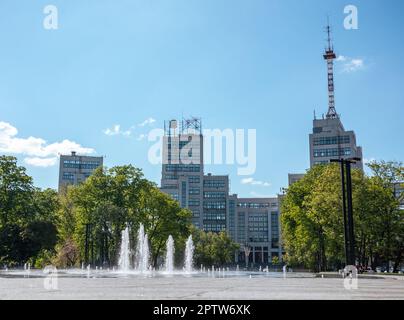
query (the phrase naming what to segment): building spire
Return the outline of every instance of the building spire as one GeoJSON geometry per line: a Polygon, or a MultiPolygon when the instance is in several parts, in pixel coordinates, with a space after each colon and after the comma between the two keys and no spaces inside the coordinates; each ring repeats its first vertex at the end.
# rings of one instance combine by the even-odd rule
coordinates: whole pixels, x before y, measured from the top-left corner
{"type": "Polygon", "coordinates": [[[327,35],[327,42],[328,46],[325,51],[324,58],[327,62],[328,82],[328,111],[326,117],[328,119],[333,119],[339,117],[336,111],[335,107],[334,88],[334,81],[333,64],[333,60],[336,59],[336,55],[334,52],[331,37],[331,28],[328,20],[326,29],[327,35]]]}

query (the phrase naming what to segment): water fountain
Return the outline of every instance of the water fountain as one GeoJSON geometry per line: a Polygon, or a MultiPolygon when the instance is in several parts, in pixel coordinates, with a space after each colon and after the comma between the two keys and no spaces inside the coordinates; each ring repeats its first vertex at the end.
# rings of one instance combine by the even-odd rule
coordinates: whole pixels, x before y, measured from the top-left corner
{"type": "Polygon", "coordinates": [[[174,240],[172,236],[170,234],[169,236],[166,243],[166,252],[165,267],[165,271],[168,273],[172,273],[174,269],[174,254],[175,250],[174,245],[174,240]]]}
{"type": "Polygon", "coordinates": [[[186,242],[185,255],[185,259],[184,268],[187,273],[191,273],[193,270],[193,260],[194,246],[192,238],[192,235],[190,235],[187,240],[186,242]]]}
{"type": "Polygon", "coordinates": [[[152,270],[149,267],[149,260],[150,256],[148,240],[148,236],[149,235],[145,234],[143,244],[143,254],[141,258],[141,266],[140,271],[143,272],[152,270]]]}
{"type": "Polygon", "coordinates": [[[130,269],[130,250],[129,231],[129,227],[126,227],[122,232],[122,237],[120,251],[118,266],[119,270],[123,272],[128,272],[130,269]]]}
{"type": "Polygon", "coordinates": [[[137,243],[136,252],[136,260],[135,264],[136,266],[136,270],[141,272],[143,273],[148,271],[149,269],[149,258],[150,254],[149,250],[148,237],[144,230],[144,226],[141,224],[138,231],[137,243]]]}
{"type": "MultiPolygon", "coordinates": [[[[76,269],[68,269],[58,271],[69,275],[80,275],[87,278],[120,277],[124,276],[129,278],[140,276],[157,277],[170,275],[170,277],[181,277],[186,276],[216,278],[259,276],[272,277],[286,277],[286,273],[292,271],[283,265],[283,272],[270,272],[268,265],[266,267],[260,266],[252,272],[241,270],[237,264],[235,270],[228,267],[221,267],[213,265],[209,267],[201,264],[195,270],[193,264],[193,256],[195,248],[193,241],[192,236],[188,237],[185,245],[184,266],[182,271],[174,271],[174,254],[175,252],[174,239],[170,234],[166,242],[165,260],[157,269],[150,265],[150,252],[148,236],[143,225],[140,225],[137,234],[137,238],[136,247],[131,246],[130,235],[130,228],[128,227],[122,230],[119,254],[118,266],[109,268],[83,263],[76,269]]],[[[5,272],[26,277],[38,274],[39,270],[31,269],[31,264],[28,262],[24,264],[24,270],[0,270],[0,278],[5,272]]]]}

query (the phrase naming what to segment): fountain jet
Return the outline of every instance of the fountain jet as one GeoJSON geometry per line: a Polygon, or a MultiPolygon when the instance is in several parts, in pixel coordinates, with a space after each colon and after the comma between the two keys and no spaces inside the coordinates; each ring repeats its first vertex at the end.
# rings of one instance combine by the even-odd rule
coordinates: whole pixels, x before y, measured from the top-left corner
{"type": "Polygon", "coordinates": [[[191,273],[193,269],[193,260],[194,246],[192,238],[192,235],[190,235],[187,240],[186,242],[185,255],[185,259],[184,268],[187,273],[191,273]]]}
{"type": "Polygon", "coordinates": [[[130,252],[129,231],[129,227],[126,227],[122,232],[122,236],[120,252],[119,260],[118,265],[120,271],[127,272],[130,270],[130,252]]]}
{"type": "Polygon", "coordinates": [[[165,267],[165,271],[168,273],[173,273],[174,267],[174,254],[175,250],[174,245],[174,240],[172,236],[170,234],[169,236],[166,243],[166,252],[165,267]]]}
{"type": "Polygon", "coordinates": [[[136,270],[141,271],[139,272],[144,272],[148,271],[149,267],[149,254],[150,256],[149,250],[148,237],[145,233],[143,224],[140,224],[140,226],[138,232],[137,242],[136,255],[136,270]]]}

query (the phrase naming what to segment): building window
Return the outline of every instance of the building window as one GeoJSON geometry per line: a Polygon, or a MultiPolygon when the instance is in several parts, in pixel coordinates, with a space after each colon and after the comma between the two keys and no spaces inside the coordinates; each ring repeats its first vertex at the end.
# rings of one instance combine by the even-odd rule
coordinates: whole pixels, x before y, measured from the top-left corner
{"type": "Polygon", "coordinates": [[[188,180],[190,184],[195,184],[200,183],[200,177],[198,176],[190,176],[189,175],[188,180]]]}
{"type": "Polygon", "coordinates": [[[220,221],[226,220],[226,214],[224,213],[218,213],[204,212],[204,220],[222,220],[220,221]]]}
{"type": "Polygon", "coordinates": [[[182,207],[186,207],[186,197],[187,199],[186,192],[186,182],[182,182],[181,187],[182,185],[181,200],[181,205],[182,207]]]}
{"type": "Polygon", "coordinates": [[[245,226],[245,213],[243,212],[239,212],[237,216],[238,228],[237,236],[237,240],[239,243],[243,243],[246,241],[245,226]]]}
{"type": "Polygon", "coordinates": [[[198,188],[190,188],[189,191],[189,195],[199,195],[200,193],[200,189],[198,188]]]}
{"type": "Polygon", "coordinates": [[[62,176],[62,180],[69,181],[69,182],[73,182],[74,180],[74,175],[73,173],[65,172],[64,172],[62,176]]]}
{"type": "Polygon", "coordinates": [[[345,136],[341,136],[325,137],[315,137],[313,140],[313,142],[314,146],[325,145],[347,144],[351,143],[350,142],[350,136],[348,135],[345,136]]]}
{"type": "Polygon", "coordinates": [[[200,206],[200,200],[194,199],[190,200],[189,200],[188,204],[191,208],[192,206],[196,207],[200,206]]]}
{"type": "Polygon", "coordinates": [[[171,180],[176,180],[179,178],[175,175],[164,175],[164,179],[171,180]]]}
{"type": "Polygon", "coordinates": [[[100,166],[100,162],[96,161],[89,161],[71,160],[64,160],[63,163],[63,167],[65,168],[84,169],[94,170],[100,166]]]}
{"type": "Polygon", "coordinates": [[[226,227],[225,224],[204,224],[204,231],[209,232],[218,232],[225,231],[226,227]]]}
{"type": "Polygon", "coordinates": [[[205,201],[204,204],[204,209],[214,209],[218,210],[226,209],[226,202],[224,201],[205,201]]]}
{"type": "Polygon", "coordinates": [[[271,212],[271,244],[273,249],[275,249],[279,248],[279,229],[278,212],[271,212]]]}
{"type": "Polygon", "coordinates": [[[268,208],[270,206],[269,203],[247,203],[239,202],[237,205],[237,207],[246,208],[253,208],[257,209],[262,208],[268,208]]]}
{"type": "Polygon", "coordinates": [[[173,164],[166,164],[168,165],[164,165],[165,169],[165,171],[170,172],[198,172],[201,170],[201,166],[196,164],[173,164]]]}
{"type": "Polygon", "coordinates": [[[204,192],[204,198],[226,198],[226,194],[225,192],[211,191],[207,191],[209,192],[204,192]]]}
{"type": "Polygon", "coordinates": [[[313,151],[313,155],[315,158],[319,157],[323,157],[342,156],[347,156],[351,155],[351,149],[349,148],[333,148],[329,149],[316,149],[313,151]]]}
{"type": "Polygon", "coordinates": [[[225,188],[226,184],[225,181],[221,180],[204,180],[204,188],[214,188],[218,189],[221,188],[225,188]]]}

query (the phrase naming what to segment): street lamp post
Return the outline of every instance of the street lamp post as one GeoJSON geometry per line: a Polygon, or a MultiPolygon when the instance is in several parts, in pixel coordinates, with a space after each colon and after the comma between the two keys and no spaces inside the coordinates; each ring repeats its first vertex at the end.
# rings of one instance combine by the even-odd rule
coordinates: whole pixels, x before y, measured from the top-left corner
{"type": "Polygon", "coordinates": [[[354,158],[344,159],[331,159],[330,162],[336,162],[340,163],[341,169],[342,198],[343,204],[344,227],[345,249],[346,265],[355,265],[355,249],[354,226],[353,218],[352,195],[351,165],[351,164],[362,160],[359,158],[354,158]]]}

